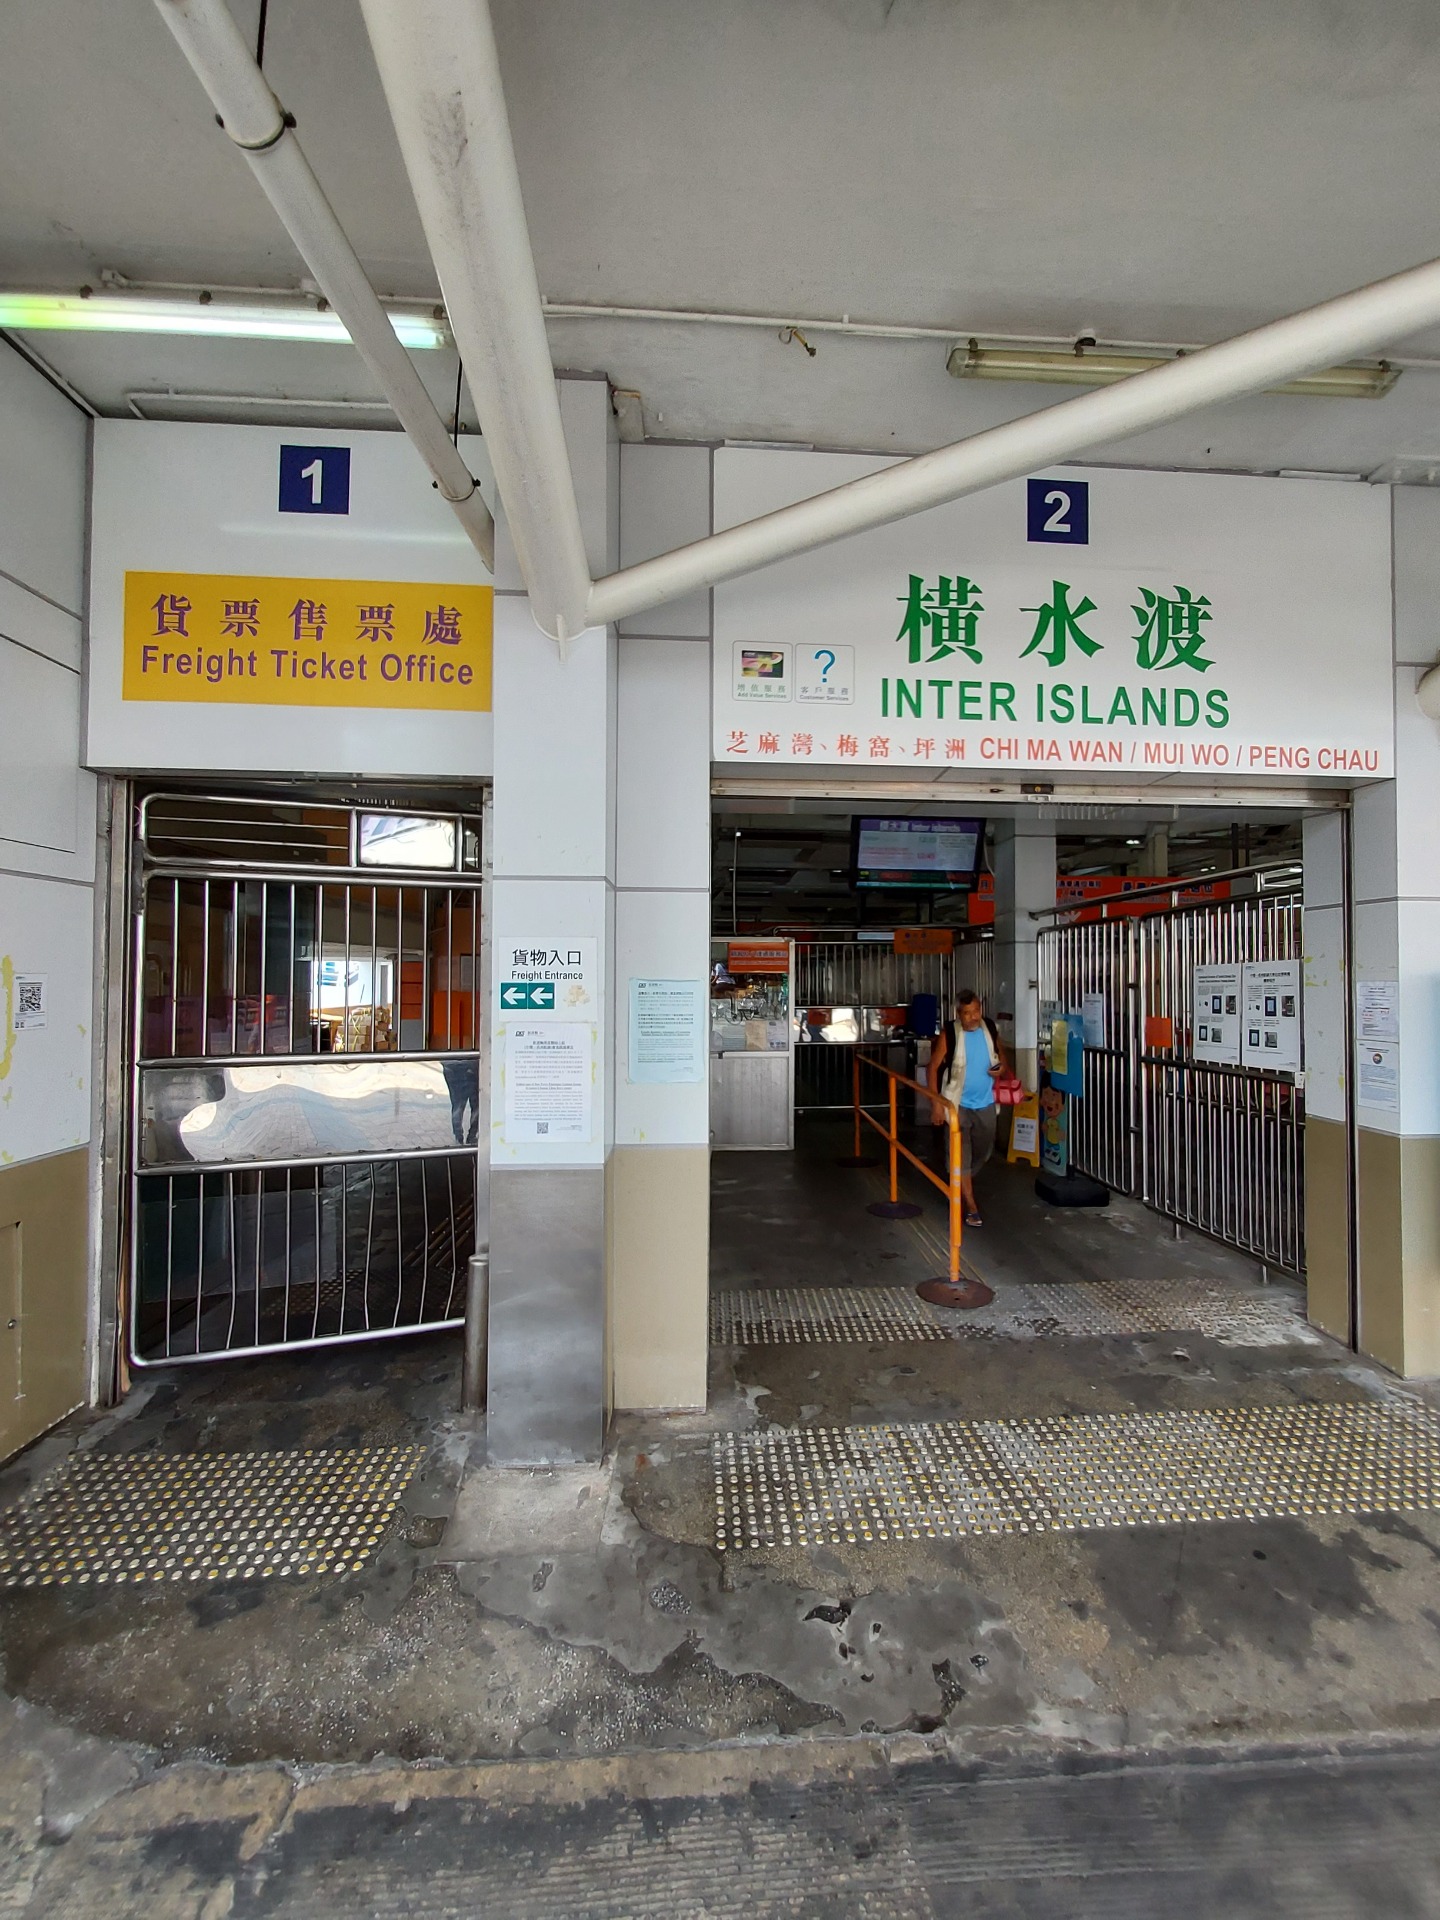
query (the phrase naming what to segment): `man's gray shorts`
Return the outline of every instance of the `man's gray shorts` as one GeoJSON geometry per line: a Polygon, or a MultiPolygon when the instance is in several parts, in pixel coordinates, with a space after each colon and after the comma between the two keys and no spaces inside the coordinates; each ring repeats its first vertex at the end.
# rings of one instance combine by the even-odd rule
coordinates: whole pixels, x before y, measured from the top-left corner
{"type": "Polygon", "coordinates": [[[987,1163],[993,1152],[996,1138],[997,1108],[992,1105],[985,1108],[959,1107],[959,1126],[962,1144],[962,1171],[965,1176],[971,1176],[987,1163]]]}

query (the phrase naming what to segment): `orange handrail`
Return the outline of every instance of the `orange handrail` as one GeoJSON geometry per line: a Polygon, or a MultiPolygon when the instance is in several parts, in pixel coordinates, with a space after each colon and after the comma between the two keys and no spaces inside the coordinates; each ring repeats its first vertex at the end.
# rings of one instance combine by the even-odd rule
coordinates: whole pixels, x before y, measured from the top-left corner
{"type": "Polygon", "coordinates": [[[949,1220],[949,1279],[953,1285],[960,1282],[960,1259],[963,1224],[962,1178],[963,1150],[957,1105],[922,1083],[857,1050],[853,1056],[852,1077],[856,1160],[861,1158],[861,1121],[871,1125],[887,1141],[889,1152],[890,1203],[898,1202],[898,1155],[903,1154],[920,1173],[947,1196],[949,1220]],[[897,1088],[900,1084],[914,1089],[945,1109],[947,1129],[947,1159],[948,1181],[943,1180],[898,1138],[897,1111],[897,1088]],[[887,1077],[889,1129],[861,1105],[861,1067],[863,1063],[887,1077]]]}

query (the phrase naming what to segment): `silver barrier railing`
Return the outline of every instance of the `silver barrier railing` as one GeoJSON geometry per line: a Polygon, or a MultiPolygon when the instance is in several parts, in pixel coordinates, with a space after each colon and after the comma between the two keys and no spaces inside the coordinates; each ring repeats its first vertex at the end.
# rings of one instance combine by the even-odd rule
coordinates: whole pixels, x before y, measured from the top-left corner
{"type": "Polygon", "coordinates": [[[1280,1270],[1304,1270],[1304,1083],[1282,1075],[1197,1061],[1192,1052],[1193,977],[1196,966],[1299,958],[1302,954],[1302,895],[1292,886],[1286,890],[1045,929],[1040,935],[1040,997],[1078,1008],[1084,994],[1102,994],[1106,1013],[1105,1044],[1087,1048],[1087,1094],[1072,1107],[1071,1138],[1074,1164],[1111,1186],[1280,1270]],[[1171,1045],[1147,1045],[1147,1021],[1169,1021],[1171,1045]]]}

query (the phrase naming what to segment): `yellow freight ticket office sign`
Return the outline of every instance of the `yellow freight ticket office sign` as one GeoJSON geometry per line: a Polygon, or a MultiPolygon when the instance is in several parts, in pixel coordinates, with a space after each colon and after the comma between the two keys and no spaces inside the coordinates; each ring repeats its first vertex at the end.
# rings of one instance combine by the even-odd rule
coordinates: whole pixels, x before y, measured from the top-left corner
{"type": "Polygon", "coordinates": [[[491,586],[218,575],[143,571],[125,575],[123,696],[125,700],[487,712],[491,710],[493,595],[491,586]]]}

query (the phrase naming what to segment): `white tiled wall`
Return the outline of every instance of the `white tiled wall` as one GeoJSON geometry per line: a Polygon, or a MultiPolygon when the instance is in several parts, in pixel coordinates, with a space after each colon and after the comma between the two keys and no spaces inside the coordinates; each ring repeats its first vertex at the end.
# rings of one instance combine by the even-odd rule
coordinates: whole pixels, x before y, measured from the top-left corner
{"type": "Polygon", "coordinates": [[[95,782],[79,765],[87,447],[87,422],[76,408],[7,346],[0,342],[0,1165],[44,1156],[86,1143],[89,1137],[92,1006],[92,923],[95,862],[95,782]],[[16,1031],[10,1004],[16,975],[45,978],[47,1007],[45,1028],[16,1031]]]}

